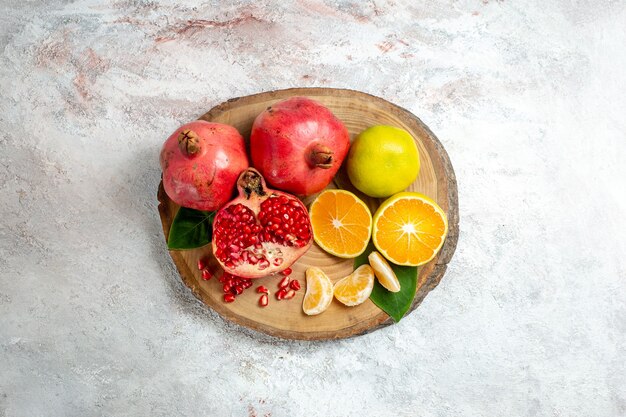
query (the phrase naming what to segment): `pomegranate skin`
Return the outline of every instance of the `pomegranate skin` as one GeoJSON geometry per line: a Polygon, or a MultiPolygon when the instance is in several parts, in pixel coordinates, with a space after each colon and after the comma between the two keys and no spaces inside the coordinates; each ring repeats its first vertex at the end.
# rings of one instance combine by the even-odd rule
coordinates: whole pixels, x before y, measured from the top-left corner
{"type": "Polygon", "coordinates": [[[222,124],[203,121],[195,121],[179,127],[165,142],[160,154],[160,162],[163,173],[163,183],[165,191],[172,200],[182,206],[199,210],[214,211],[226,204],[232,197],[239,173],[249,166],[244,139],[234,127],[222,124]]]}
{"type": "Polygon", "coordinates": [[[320,103],[305,97],[293,97],[270,106],[258,115],[253,124],[250,139],[252,165],[259,170],[269,184],[276,188],[300,196],[306,196],[319,192],[330,183],[347,155],[350,144],[348,131],[344,124],[326,107],[320,103]]]}

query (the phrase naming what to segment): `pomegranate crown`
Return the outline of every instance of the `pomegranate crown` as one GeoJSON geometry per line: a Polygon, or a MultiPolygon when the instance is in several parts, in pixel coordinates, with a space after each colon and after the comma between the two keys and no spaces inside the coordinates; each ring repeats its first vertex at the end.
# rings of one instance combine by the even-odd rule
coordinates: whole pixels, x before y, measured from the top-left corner
{"type": "Polygon", "coordinates": [[[179,134],[177,139],[179,147],[182,153],[188,156],[191,156],[197,153],[200,149],[200,140],[198,134],[192,130],[188,129],[183,129],[179,134]]]}
{"type": "Polygon", "coordinates": [[[253,168],[249,168],[241,173],[237,181],[237,185],[241,192],[246,198],[250,198],[254,194],[261,196],[266,195],[265,187],[265,182],[260,172],[253,168]]]}

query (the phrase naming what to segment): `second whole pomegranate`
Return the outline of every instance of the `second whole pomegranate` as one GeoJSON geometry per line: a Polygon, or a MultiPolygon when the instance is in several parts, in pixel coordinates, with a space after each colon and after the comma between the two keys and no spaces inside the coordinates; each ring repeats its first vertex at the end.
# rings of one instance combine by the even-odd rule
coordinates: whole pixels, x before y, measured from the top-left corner
{"type": "Polygon", "coordinates": [[[250,145],[252,165],[260,171],[270,185],[279,189],[301,196],[307,196],[321,191],[332,181],[348,152],[350,144],[348,131],[344,124],[326,107],[317,101],[304,97],[293,97],[274,104],[258,115],[253,124],[250,137],[250,145]]]}

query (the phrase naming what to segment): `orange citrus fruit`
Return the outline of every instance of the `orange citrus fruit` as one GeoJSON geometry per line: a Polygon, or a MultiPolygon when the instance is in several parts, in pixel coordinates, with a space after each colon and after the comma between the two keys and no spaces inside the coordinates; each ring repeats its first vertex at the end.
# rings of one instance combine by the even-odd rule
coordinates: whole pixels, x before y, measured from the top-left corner
{"type": "Polygon", "coordinates": [[[390,292],[399,292],[401,288],[400,282],[390,265],[380,253],[373,251],[368,257],[369,263],[374,271],[374,273],[380,284],[390,292]]]}
{"type": "Polygon", "coordinates": [[[348,306],[355,306],[363,303],[371,294],[374,284],[374,272],[371,266],[367,264],[364,264],[359,267],[351,274],[337,282],[334,287],[334,296],[342,303],[348,306]]]}
{"type": "Polygon", "coordinates": [[[418,266],[426,263],[433,259],[442,246],[448,231],[448,224],[446,215],[436,202],[422,194],[414,192],[402,192],[394,195],[381,204],[374,216],[372,237],[374,245],[385,258],[394,263],[400,265],[418,266]]]}
{"type": "Polygon", "coordinates": [[[370,239],[372,221],[371,212],[364,202],[351,192],[333,189],[324,191],[315,199],[310,208],[310,216],[314,239],[317,244],[328,253],[343,258],[353,258],[364,252],[370,239]]]}
{"type": "Polygon", "coordinates": [[[306,315],[316,315],[321,313],[327,309],[332,302],[333,294],[333,284],[323,271],[316,267],[311,267],[306,270],[306,290],[303,302],[303,310],[306,315]]]}

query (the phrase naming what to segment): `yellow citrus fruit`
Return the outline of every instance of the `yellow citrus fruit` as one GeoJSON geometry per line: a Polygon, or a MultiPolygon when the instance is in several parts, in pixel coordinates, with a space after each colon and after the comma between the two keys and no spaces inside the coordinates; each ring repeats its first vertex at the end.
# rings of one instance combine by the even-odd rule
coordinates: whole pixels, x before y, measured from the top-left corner
{"type": "Polygon", "coordinates": [[[310,218],[315,242],[323,249],[333,255],[343,258],[353,258],[364,252],[370,239],[372,220],[371,213],[365,203],[352,193],[344,190],[326,190],[317,197],[310,207],[310,218]]]}
{"type": "Polygon", "coordinates": [[[389,291],[392,292],[399,292],[401,288],[400,282],[390,265],[380,253],[373,251],[368,257],[369,263],[374,271],[376,277],[381,285],[389,291]]]}
{"type": "Polygon", "coordinates": [[[306,270],[306,290],[303,302],[303,310],[306,315],[316,315],[321,313],[327,309],[331,303],[333,298],[333,284],[323,271],[316,267],[311,267],[306,270]]]}
{"type": "Polygon", "coordinates": [[[424,195],[414,192],[403,192],[390,197],[379,207],[374,216],[373,223],[372,239],[375,246],[384,257],[395,264],[415,266],[423,265],[433,259],[442,246],[448,231],[448,224],[446,215],[436,202],[424,195]]]}
{"type": "Polygon", "coordinates": [[[414,138],[405,130],[392,126],[378,125],[369,128],[358,135],[351,145],[347,160],[347,172],[350,180],[355,187],[365,194],[372,197],[383,198],[405,190],[417,177],[420,167],[418,150],[414,138]]]}
{"type": "Polygon", "coordinates": [[[359,267],[351,274],[337,282],[334,287],[334,295],[337,300],[348,306],[355,306],[363,303],[370,295],[372,291],[374,283],[374,271],[370,265],[364,264],[359,267]]]}

